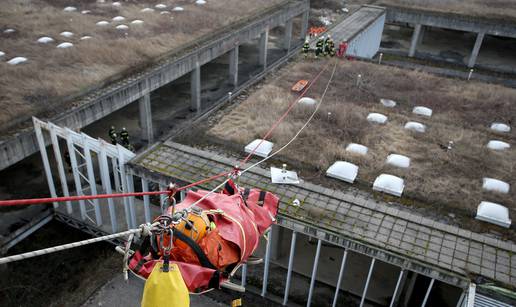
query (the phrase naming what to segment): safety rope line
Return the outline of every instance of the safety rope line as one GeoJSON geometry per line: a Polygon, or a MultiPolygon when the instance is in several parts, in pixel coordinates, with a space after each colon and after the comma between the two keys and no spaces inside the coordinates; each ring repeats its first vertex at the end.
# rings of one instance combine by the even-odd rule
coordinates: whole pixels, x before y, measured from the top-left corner
{"type": "Polygon", "coordinates": [[[286,117],[297,103],[312,86],[319,78],[329,65],[329,60],[321,71],[314,78],[297,97],[296,99],[291,102],[287,109],[283,114],[273,125],[262,138],[255,148],[244,158],[240,165],[240,166],[246,163],[256,151],[259,147],[272,133],[286,117]]]}
{"type": "Polygon", "coordinates": [[[43,255],[65,250],[70,249],[103,241],[106,241],[117,238],[127,236],[134,234],[144,234],[148,231],[150,231],[150,225],[141,225],[143,226],[137,229],[132,229],[114,234],[99,237],[71,243],[56,246],[11,256],[0,258],[0,265],[5,264],[11,262],[18,261],[43,255]]]}

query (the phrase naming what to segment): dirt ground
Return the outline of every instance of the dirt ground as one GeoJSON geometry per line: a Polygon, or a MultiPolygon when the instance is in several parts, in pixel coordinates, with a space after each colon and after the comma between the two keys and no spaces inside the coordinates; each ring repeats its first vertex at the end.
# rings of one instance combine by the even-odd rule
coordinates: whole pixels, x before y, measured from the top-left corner
{"type": "MultiPolygon", "coordinates": [[[[489,177],[507,181],[514,187],[516,183],[514,175],[514,164],[516,153],[513,148],[502,152],[493,152],[485,146],[490,139],[500,139],[514,145],[516,137],[514,130],[507,134],[494,133],[488,128],[492,122],[514,123],[516,119],[516,106],[512,103],[516,90],[495,85],[444,78],[416,71],[411,71],[354,61],[339,61],[335,77],[321,107],[314,120],[292,145],[282,152],[280,159],[287,162],[302,173],[309,174],[310,178],[303,178],[314,182],[323,177],[327,168],[337,159],[355,163],[360,167],[357,180],[360,187],[370,190],[375,177],[384,172],[405,178],[404,196],[399,202],[406,205],[421,203],[430,211],[437,210],[444,215],[457,213],[469,217],[473,216],[481,200],[499,202],[510,208],[512,217],[516,212],[516,192],[512,188],[509,195],[482,191],[482,177],[489,177]],[[387,165],[384,160],[392,153],[405,155],[412,159],[409,170],[387,165]],[[353,155],[345,151],[345,147],[352,142],[362,144],[370,148],[366,157],[353,155]],[[370,111],[388,115],[387,125],[371,124],[365,119],[370,111]],[[408,131],[403,128],[407,121],[423,122],[427,127],[427,132],[422,134],[408,131]],[[412,114],[412,108],[419,105],[429,107],[435,112],[430,119],[412,114]],[[379,103],[380,98],[394,99],[399,104],[394,108],[386,108],[379,103]],[[450,140],[455,143],[451,151],[444,150],[441,145],[447,145],[450,140]],[[362,74],[362,86],[356,87],[357,74],[362,74]]],[[[298,79],[310,79],[322,69],[325,61],[299,62],[284,68],[240,104],[222,111],[199,135],[205,135],[204,140],[197,138],[196,143],[216,144],[225,151],[241,152],[244,145],[264,134],[295,97],[289,90],[298,79]]],[[[277,149],[291,138],[306,120],[312,111],[311,107],[297,106],[272,135],[271,140],[277,149]]],[[[328,68],[306,95],[319,100],[330,74],[328,68]]]]}
{"type": "Polygon", "coordinates": [[[28,119],[33,115],[43,116],[55,113],[59,108],[70,107],[73,103],[64,104],[71,96],[85,91],[99,82],[152,62],[158,57],[174,50],[182,49],[185,45],[208,33],[281,2],[281,0],[264,0],[260,1],[240,0],[208,1],[203,5],[197,5],[193,1],[171,0],[122,1],[120,7],[112,7],[112,0],[101,3],[91,0],[78,2],[70,0],[51,1],[47,0],[34,0],[29,2],[20,0],[3,0],[0,6],[0,50],[6,54],[0,57],[0,101],[4,111],[0,115],[0,130],[4,130],[28,119]],[[22,56],[28,59],[26,63],[10,66],[7,61],[18,56],[22,56]],[[56,41],[46,44],[36,43],[39,37],[48,36],[56,41]],[[64,42],[72,42],[74,46],[67,49],[57,49],[57,45],[64,42]],[[76,6],[77,12],[63,12],[65,6],[76,6]],[[167,8],[162,10],[153,8],[156,3],[167,4],[167,8]],[[69,31],[74,34],[70,39],[59,35],[64,31],[69,31]],[[103,19],[110,24],[102,27],[95,24],[103,19]],[[129,26],[128,30],[120,30],[115,27],[122,24],[129,26]],[[111,20],[116,16],[122,16],[126,20],[118,21],[111,20]],[[185,11],[172,11],[175,6],[181,6],[185,11]],[[151,7],[154,12],[144,12],[140,10],[151,7]],[[131,24],[135,20],[142,20],[143,24],[131,24]],[[8,29],[15,29],[14,33],[4,33],[8,29]],[[81,40],[82,36],[91,36],[91,39],[81,40]],[[84,9],[90,12],[83,14],[84,9]]]}
{"type": "MultiPolygon", "coordinates": [[[[109,243],[95,243],[95,244],[4,265],[0,266],[1,275],[0,282],[0,305],[5,307],[16,306],[57,306],[61,307],[81,305],[95,290],[103,285],[116,274],[122,274],[122,257],[114,251],[114,246],[109,243]]],[[[82,232],[71,228],[58,222],[53,221],[48,224],[10,250],[9,255],[21,253],[91,238],[82,232]]]]}

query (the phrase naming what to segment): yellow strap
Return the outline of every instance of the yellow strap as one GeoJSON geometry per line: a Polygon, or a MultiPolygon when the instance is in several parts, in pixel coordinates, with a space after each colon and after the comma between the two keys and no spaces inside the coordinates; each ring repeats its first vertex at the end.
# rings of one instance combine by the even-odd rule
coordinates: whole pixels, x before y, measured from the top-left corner
{"type": "Polygon", "coordinates": [[[177,264],[171,263],[169,272],[163,272],[162,269],[163,263],[157,263],[153,269],[145,284],[143,295],[141,303],[141,307],[189,307],[190,303],[189,298],[189,293],[177,264]]]}
{"type": "Polygon", "coordinates": [[[236,299],[231,302],[231,307],[238,307],[242,306],[242,299],[240,298],[238,299],[236,299]]]}

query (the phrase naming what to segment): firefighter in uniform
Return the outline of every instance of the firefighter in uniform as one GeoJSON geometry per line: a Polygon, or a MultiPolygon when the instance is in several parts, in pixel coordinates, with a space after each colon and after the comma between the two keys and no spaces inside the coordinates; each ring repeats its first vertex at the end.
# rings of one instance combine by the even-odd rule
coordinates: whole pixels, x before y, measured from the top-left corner
{"type": "Polygon", "coordinates": [[[319,38],[316,44],[315,57],[317,58],[321,55],[323,54],[324,43],[323,38],[319,38]]]}
{"type": "Polygon", "coordinates": [[[129,148],[130,145],[129,140],[129,134],[126,129],[127,128],[123,127],[121,133],[120,131],[120,135],[121,143],[124,147],[129,148]]]}
{"type": "Polygon", "coordinates": [[[324,55],[331,55],[332,53],[332,49],[334,49],[334,44],[333,40],[332,40],[330,35],[328,34],[324,42],[324,55]]]}
{"type": "Polygon", "coordinates": [[[337,54],[336,53],[335,45],[332,39],[330,38],[328,42],[328,50],[329,48],[328,52],[331,57],[333,57],[337,54]]]}
{"type": "Polygon", "coordinates": [[[303,53],[305,58],[307,58],[310,50],[310,46],[309,41],[310,40],[306,39],[304,44],[303,47],[303,53]]]}
{"type": "Polygon", "coordinates": [[[112,144],[115,145],[117,144],[117,134],[114,126],[110,126],[112,127],[110,128],[108,133],[112,144]]]}

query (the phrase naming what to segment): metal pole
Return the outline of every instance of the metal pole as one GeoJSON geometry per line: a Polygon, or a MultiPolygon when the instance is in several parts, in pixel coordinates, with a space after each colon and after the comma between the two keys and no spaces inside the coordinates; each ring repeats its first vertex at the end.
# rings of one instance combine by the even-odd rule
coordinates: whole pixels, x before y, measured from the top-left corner
{"type": "MultiPolygon", "coordinates": [[[[57,166],[59,176],[64,197],[70,196],[68,188],[67,180],[64,169],[63,162],[59,145],[59,143],[55,129],[55,126],[51,124],[49,128],[53,150],[57,166]]],[[[68,214],[72,214],[73,210],[72,206],[70,201],[67,201],[66,204],[68,214]]]]}
{"type": "MultiPolygon", "coordinates": [[[[167,199],[166,195],[162,194],[160,196],[160,206],[162,214],[165,214],[165,204],[167,200],[167,199]]],[[[160,184],[159,187],[160,191],[165,191],[166,189],[166,187],[165,186],[160,184]]]]}
{"type": "Polygon", "coordinates": [[[112,164],[113,174],[114,178],[115,188],[116,192],[123,192],[121,187],[120,178],[120,171],[118,167],[117,157],[113,157],[111,158],[112,164]]]}
{"type": "MultiPolygon", "coordinates": [[[[108,159],[105,146],[107,145],[102,142],[101,141],[101,148],[99,158],[99,169],[100,169],[102,185],[104,190],[106,194],[112,194],[112,188],[109,173],[108,159]]],[[[116,213],[113,198],[107,198],[108,206],[112,231],[115,234],[118,230],[118,226],[116,217],[116,213]]]]}
{"type": "MultiPolygon", "coordinates": [[[[88,142],[88,135],[82,134],[83,147],[87,170],[88,180],[90,187],[91,195],[98,195],[96,185],[95,175],[94,173],[93,166],[90,149],[88,142]]],[[[102,219],[98,199],[93,199],[93,204],[95,213],[95,217],[97,226],[102,226],[102,219]]]]}
{"type": "Polygon", "coordinates": [[[310,285],[308,298],[307,303],[307,307],[310,307],[313,294],[313,290],[315,285],[316,276],[318,267],[318,263],[322,241],[319,238],[318,240],[316,252],[312,274],[310,285]]]}
{"type": "Polygon", "coordinates": [[[336,307],[338,299],[338,295],[340,291],[341,283],[345,268],[346,261],[347,257],[347,250],[344,250],[341,265],[337,282],[336,289],[333,302],[332,307],[336,307]]]}
{"type": "Polygon", "coordinates": [[[247,264],[243,264],[242,266],[241,281],[241,286],[244,287],[246,286],[247,270],[247,264]]]}
{"type": "MultiPolygon", "coordinates": [[[[41,127],[40,121],[33,117],[33,123],[39,148],[42,159],[43,164],[50,193],[53,198],[57,197],[54,182],[52,176],[52,172],[50,167],[47,153],[44,138],[41,127]]],[[[54,201],[54,208],[58,208],[58,203],[54,201]]]]}
{"type": "Polygon", "coordinates": [[[286,284],[285,289],[284,297],[283,301],[283,305],[286,305],[288,301],[288,298],[291,280],[292,271],[295,252],[296,241],[297,237],[297,233],[293,230],[290,250],[288,267],[286,284]]]}
{"type": "Polygon", "coordinates": [[[367,293],[368,288],[370,280],[374,267],[375,262],[375,258],[372,258],[368,274],[367,278],[362,295],[361,301],[359,306],[362,307],[363,307],[367,293]]]}
{"type": "MultiPolygon", "coordinates": [[[[131,215],[131,222],[132,228],[136,227],[137,224],[136,219],[136,209],[134,203],[134,197],[130,197],[128,198],[129,202],[129,206],[131,215]]],[[[127,171],[127,186],[129,194],[134,192],[134,182],[132,173],[129,171],[127,171]]]]}
{"type": "Polygon", "coordinates": [[[404,275],[405,271],[404,269],[401,269],[398,280],[397,281],[393,295],[393,296],[390,303],[390,307],[394,307],[395,303],[397,299],[398,293],[400,286],[402,280],[404,275]]]}
{"type": "Polygon", "coordinates": [[[464,305],[464,301],[466,297],[466,292],[468,291],[464,290],[461,294],[458,301],[456,305],[456,307],[463,307],[464,305]]]}
{"type": "Polygon", "coordinates": [[[261,296],[264,297],[267,291],[268,277],[269,270],[270,254],[271,245],[272,237],[272,229],[270,229],[267,236],[267,240],[265,256],[264,270],[263,279],[262,289],[261,296]]]}
{"type": "MultiPolygon", "coordinates": [[[[148,195],[144,195],[143,197],[144,205],[144,209],[145,221],[146,223],[150,223],[151,222],[150,203],[150,198],[148,195]]],[[[148,182],[146,179],[142,178],[141,177],[142,191],[143,192],[148,192],[148,182]]]]}
{"type": "Polygon", "coordinates": [[[435,279],[432,278],[429,285],[427,290],[423,301],[421,307],[425,307],[426,304],[432,288],[434,283],[435,279]]]}
{"type": "MultiPolygon", "coordinates": [[[[118,156],[119,154],[118,159],[120,175],[122,189],[124,193],[128,193],[127,184],[127,179],[125,169],[125,162],[124,157],[121,151],[122,146],[118,144],[117,143],[118,156]]],[[[132,228],[131,220],[131,209],[130,209],[128,197],[124,197],[123,199],[127,228],[128,229],[132,228]]]]}
{"type": "MultiPolygon", "coordinates": [[[[66,132],[66,139],[67,149],[69,153],[72,170],[73,177],[76,190],[76,194],[79,196],[83,195],[82,190],[82,186],[78,168],[76,149],[72,141],[72,134],[73,132],[67,129],[66,132]]],[[[84,221],[86,218],[86,209],[84,200],[80,200],[79,203],[81,218],[84,221]]]]}

